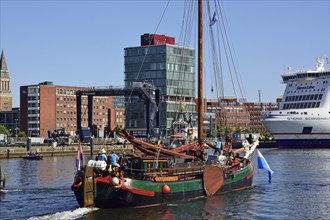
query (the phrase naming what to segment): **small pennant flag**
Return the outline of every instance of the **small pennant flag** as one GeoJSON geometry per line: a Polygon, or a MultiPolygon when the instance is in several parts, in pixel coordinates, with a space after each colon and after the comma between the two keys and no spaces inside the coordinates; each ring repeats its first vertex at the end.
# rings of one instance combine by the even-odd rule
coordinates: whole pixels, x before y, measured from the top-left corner
{"type": "Polygon", "coordinates": [[[257,148],[258,156],[258,168],[260,169],[264,169],[268,171],[269,181],[270,182],[271,182],[272,174],[274,173],[271,169],[269,165],[266,160],[258,149],[257,148]]]}
{"type": "Polygon", "coordinates": [[[215,24],[217,22],[218,18],[216,12],[214,12],[210,25],[211,26],[215,24]]]}
{"type": "Polygon", "coordinates": [[[78,148],[76,162],[76,167],[77,171],[80,171],[81,169],[82,164],[83,160],[83,153],[82,148],[80,143],[79,142],[78,148]]]}

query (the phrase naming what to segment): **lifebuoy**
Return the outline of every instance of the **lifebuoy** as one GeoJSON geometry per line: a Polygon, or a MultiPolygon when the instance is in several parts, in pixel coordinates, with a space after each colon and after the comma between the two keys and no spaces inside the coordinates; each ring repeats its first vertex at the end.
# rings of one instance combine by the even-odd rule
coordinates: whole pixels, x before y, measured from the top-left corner
{"type": "Polygon", "coordinates": [[[111,181],[111,183],[113,187],[113,188],[118,189],[122,187],[123,182],[120,178],[116,177],[113,177],[111,181]],[[117,182],[118,180],[118,184],[117,182]]]}

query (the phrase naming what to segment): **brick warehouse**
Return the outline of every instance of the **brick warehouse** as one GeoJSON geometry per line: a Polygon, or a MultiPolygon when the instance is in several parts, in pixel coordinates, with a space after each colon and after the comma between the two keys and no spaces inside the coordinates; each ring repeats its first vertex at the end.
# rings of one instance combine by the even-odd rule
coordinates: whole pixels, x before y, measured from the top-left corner
{"type": "MultiPolygon", "coordinates": [[[[76,122],[76,91],[81,90],[91,90],[89,88],[55,85],[51,82],[44,82],[34,85],[20,86],[20,111],[21,130],[26,132],[28,136],[35,137],[47,137],[48,135],[47,131],[57,128],[63,128],[72,135],[74,135],[77,129],[76,122]]],[[[103,131],[108,125],[112,130],[117,126],[124,127],[125,121],[124,122],[123,108],[117,108],[113,104],[113,97],[104,96],[100,97],[93,97],[93,125],[97,125],[98,131],[103,131]]],[[[88,127],[88,123],[87,96],[82,96],[82,106],[81,111],[82,119],[81,121],[82,127],[88,127]]]]}

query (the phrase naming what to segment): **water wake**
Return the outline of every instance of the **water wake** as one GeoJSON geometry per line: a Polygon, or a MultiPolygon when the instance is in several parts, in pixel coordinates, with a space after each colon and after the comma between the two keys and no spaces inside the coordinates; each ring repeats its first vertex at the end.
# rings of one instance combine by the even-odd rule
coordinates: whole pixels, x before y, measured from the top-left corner
{"type": "Polygon", "coordinates": [[[88,213],[98,210],[98,208],[80,208],[70,211],[68,211],[58,212],[54,214],[41,216],[37,216],[29,218],[27,219],[32,220],[70,220],[77,219],[88,213]]]}
{"type": "Polygon", "coordinates": [[[18,189],[2,189],[1,188],[0,193],[4,193],[17,192],[21,192],[24,190],[18,189]]]}

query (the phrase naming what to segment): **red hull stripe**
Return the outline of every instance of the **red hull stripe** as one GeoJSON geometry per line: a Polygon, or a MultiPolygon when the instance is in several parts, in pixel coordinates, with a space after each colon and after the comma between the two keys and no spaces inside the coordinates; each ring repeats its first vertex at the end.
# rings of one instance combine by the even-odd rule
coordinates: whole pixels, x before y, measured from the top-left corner
{"type": "Polygon", "coordinates": [[[111,178],[109,177],[96,177],[98,178],[94,178],[94,183],[98,183],[96,182],[106,184],[111,184],[111,178]]]}
{"type": "MultiPolygon", "coordinates": [[[[125,190],[131,193],[140,195],[152,197],[155,196],[155,193],[151,191],[139,189],[134,187],[129,186],[125,186],[124,183],[121,187],[122,190],[125,190]]],[[[96,182],[98,183],[110,185],[111,187],[116,188],[112,186],[111,181],[110,183],[111,178],[107,177],[99,177],[96,182]]]]}
{"type": "Polygon", "coordinates": [[[131,192],[131,193],[140,195],[152,197],[155,196],[155,193],[151,191],[139,189],[129,186],[124,186],[123,184],[122,190],[125,190],[131,192]]]}
{"type": "Polygon", "coordinates": [[[247,180],[253,177],[254,171],[254,167],[250,174],[246,177],[247,180]]]}

